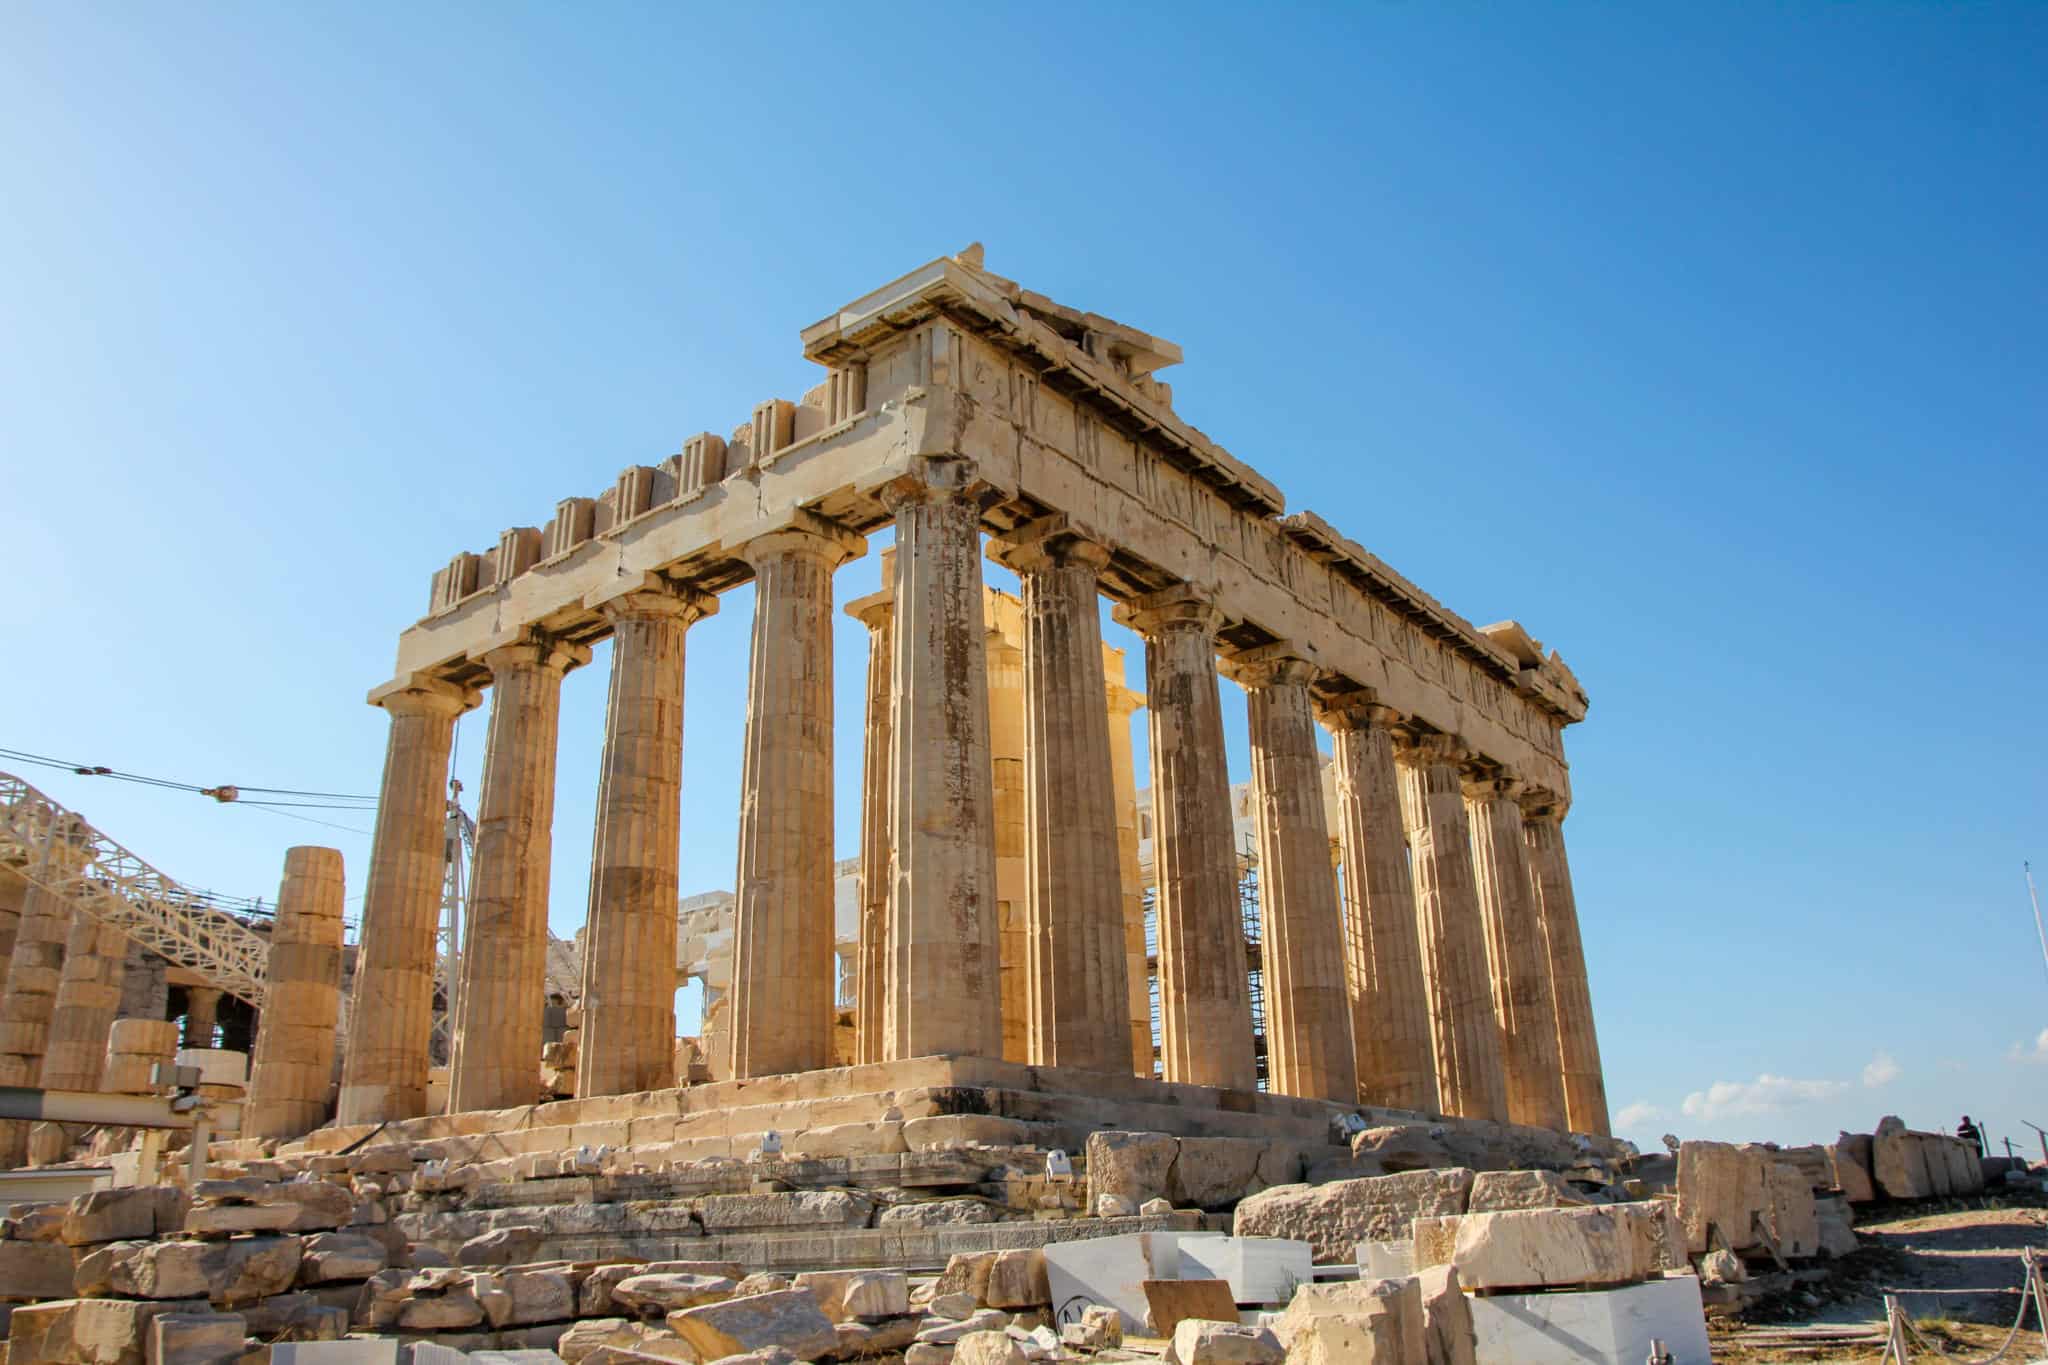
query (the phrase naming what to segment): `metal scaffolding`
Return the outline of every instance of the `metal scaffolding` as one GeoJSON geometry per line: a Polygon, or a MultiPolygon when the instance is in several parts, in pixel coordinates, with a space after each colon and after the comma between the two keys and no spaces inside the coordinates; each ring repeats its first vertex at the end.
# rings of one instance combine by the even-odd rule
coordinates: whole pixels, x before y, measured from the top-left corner
{"type": "Polygon", "coordinates": [[[269,941],[235,916],[213,907],[211,895],[183,887],[31,785],[12,774],[0,773],[0,858],[30,882],[112,927],[169,961],[194,971],[209,983],[260,1009],[264,999],[269,941]]]}

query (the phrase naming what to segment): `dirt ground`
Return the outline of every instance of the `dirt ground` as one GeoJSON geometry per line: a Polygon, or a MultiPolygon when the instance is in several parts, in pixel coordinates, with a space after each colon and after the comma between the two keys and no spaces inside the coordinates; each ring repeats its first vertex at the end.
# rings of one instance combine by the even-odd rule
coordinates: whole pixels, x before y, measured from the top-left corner
{"type": "MultiPolygon", "coordinates": [[[[1980,1360],[2004,1341],[2021,1303],[2021,1248],[2048,1249],[2048,1211],[2042,1199],[2004,1196],[1870,1212],[1856,1228],[1863,1248],[1841,1261],[1828,1283],[1806,1287],[1752,1309],[1745,1322],[1720,1328],[1714,1333],[1715,1361],[1879,1361],[1883,1344],[1788,1340],[1794,1334],[1860,1326],[1882,1335],[1885,1294],[1895,1294],[1933,1350],[1915,1347],[1911,1358],[1980,1360]]],[[[2006,1361],[2040,1361],[2048,1352],[2038,1321],[2030,1312],[2027,1326],[2006,1361]]]]}

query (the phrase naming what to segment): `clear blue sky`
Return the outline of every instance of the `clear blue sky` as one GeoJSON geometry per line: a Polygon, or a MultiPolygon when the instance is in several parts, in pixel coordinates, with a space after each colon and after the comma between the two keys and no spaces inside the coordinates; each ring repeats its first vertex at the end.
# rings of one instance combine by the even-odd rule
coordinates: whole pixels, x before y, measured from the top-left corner
{"type": "MultiPolygon", "coordinates": [[[[1514,617],[1565,654],[1594,699],[1568,740],[1578,801],[1567,825],[1612,1096],[1626,1134],[1822,1139],[1896,1110],[1916,1125],[2048,1123],[2048,982],[2026,906],[2021,859],[2048,860],[2042,717],[2048,199],[2048,8],[2016,5],[1370,5],[1347,15],[1234,7],[130,6],[14,3],[0,54],[0,542],[7,546],[0,744],[193,781],[374,792],[386,726],[364,703],[440,563],[678,446],[814,384],[797,329],[901,271],[979,238],[1000,274],[1180,342],[1189,360],[1167,374],[1185,416],[1476,623],[1514,617]]],[[[27,774],[180,879],[237,894],[272,894],[286,844],[336,843],[359,895],[368,839],[189,797],[39,770],[27,774]]],[[[730,885],[750,594],[736,593],[690,637],[685,888],[730,885]]],[[[564,934],[581,922],[605,681],[603,655],[566,685],[552,922],[564,934]]],[[[861,632],[846,622],[840,650],[839,849],[855,851],[861,632]]],[[[464,721],[461,763],[474,788],[484,718],[464,721]]],[[[873,554],[841,574],[842,601],[875,583],[873,554]]]]}

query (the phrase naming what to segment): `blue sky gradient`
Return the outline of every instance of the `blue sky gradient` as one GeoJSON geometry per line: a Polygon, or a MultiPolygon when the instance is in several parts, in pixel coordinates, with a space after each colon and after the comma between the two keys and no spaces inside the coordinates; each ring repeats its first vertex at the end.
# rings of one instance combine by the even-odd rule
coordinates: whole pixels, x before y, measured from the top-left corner
{"type": "MultiPolygon", "coordinates": [[[[1475,623],[1514,617],[1565,655],[1594,698],[1567,738],[1578,801],[1567,826],[1612,1097],[1625,1133],[1815,1140],[1898,1111],[1919,1127],[1979,1114],[2000,1137],[2048,1120],[2048,978],[2028,913],[2021,860],[2045,858],[2042,719],[2048,199],[2048,9],[2024,5],[1369,5],[1346,11],[1179,7],[131,6],[15,4],[0,58],[0,542],[8,547],[0,745],[186,780],[373,793],[386,727],[364,703],[440,564],[611,480],[816,382],[797,329],[917,263],[982,239],[992,270],[1183,344],[1188,361],[1165,373],[1187,418],[1475,623]]],[[[23,773],[182,880],[234,894],[272,894],[287,844],[333,842],[359,897],[367,837],[192,797],[38,770],[23,773]]],[[[750,592],[690,635],[684,886],[731,885],[750,592]]],[[[565,686],[552,924],[581,923],[605,683],[605,651],[565,686]]],[[[840,624],[839,852],[856,851],[862,630],[840,624]]],[[[485,717],[463,722],[460,766],[474,789],[485,717]]],[[[875,586],[875,553],[841,571],[842,602],[875,586]]],[[[1242,713],[1229,696],[1233,772],[1247,777],[1242,713]]]]}

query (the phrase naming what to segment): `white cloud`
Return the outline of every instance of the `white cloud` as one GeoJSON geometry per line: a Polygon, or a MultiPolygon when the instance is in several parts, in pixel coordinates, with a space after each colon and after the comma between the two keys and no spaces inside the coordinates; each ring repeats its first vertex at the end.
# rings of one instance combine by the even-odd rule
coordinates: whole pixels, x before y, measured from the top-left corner
{"type": "Polygon", "coordinates": [[[1895,1080],[1902,1074],[1900,1066],[1888,1052],[1880,1049],[1862,1071],[1862,1083],[1867,1088],[1880,1088],[1895,1080]]]}
{"type": "Polygon", "coordinates": [[[2014,1043],[2008,1050],[2007,1057],[2009,1061],[2039,1064],[2048,1064],[2048,1029],[2043,1029],[2035,1039],[2030,1047],[2024,1043],[2014,1043]]]}
{"type": "Polygon", "coordinates": [[[1637,1101],[1626,1106],[1615,1115],[1615,1125],[1622,1128],[1634,1128],[1667,1117],[1666,1111],[1662,1107],[1646,1101],[1637,1101]]]}
{"type": "Polygon", "coordinates": [[[1827,1080],[1804,1080],[1775,1076],[1765,1073],[1752,1082],[1716,1082],[1705,1090],[1693,1092],[1685,1097],[1680,1109],[1688,1117],[1704,1121],[1733,1116],[1765,1113],[1835,1097],[1849,1088],[1846,1082],[1827,1080]]]}

